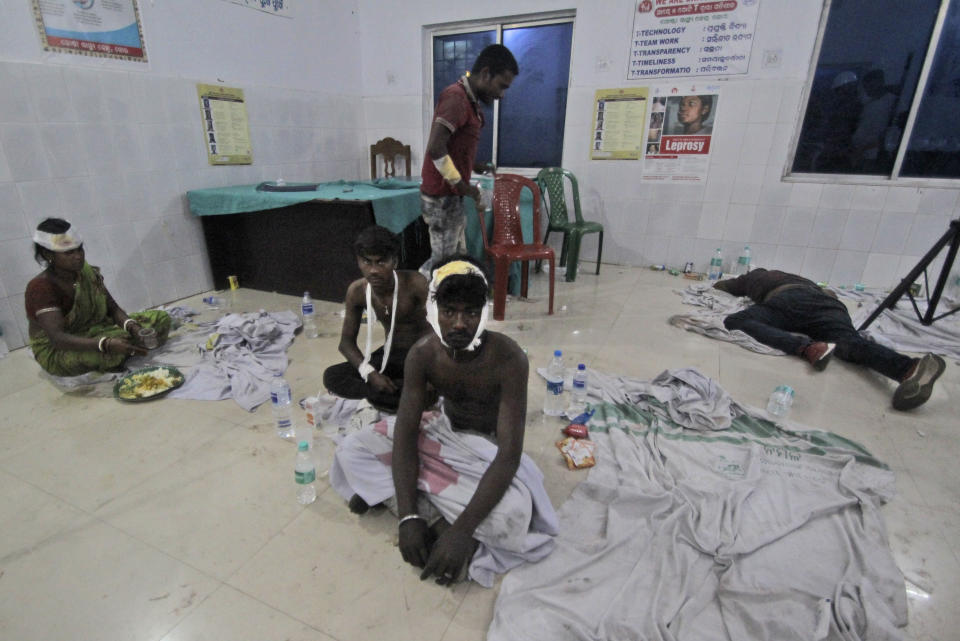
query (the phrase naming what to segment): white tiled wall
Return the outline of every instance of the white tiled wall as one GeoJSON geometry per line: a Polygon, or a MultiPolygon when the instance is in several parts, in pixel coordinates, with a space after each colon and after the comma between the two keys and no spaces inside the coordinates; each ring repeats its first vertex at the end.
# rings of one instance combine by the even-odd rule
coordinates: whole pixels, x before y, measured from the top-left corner
{"type": "MultiPolygon", "coordinates": [[[[802,82],[798,80],[742,79],[725,82],[720,98],[710,170],[704,187],[642,184],[637,161],[589,161],[587,126],[596,86],[573,88],[570,93],[563,163],[579,177],[581,191],[592,199],[593,207],[585,207],[585,216],[602,221],[606,230],[604,259],[635,265],[666,262],[677,267],[691,260],[703,270],[716,247],[722,248],[727,265],[749,243],[755,264],[799,272],[813,279],[846,286],[859,282],[878,287],[893,287],[948,228],[950,220],[960,216],[960,189],[783,182],[782,177],[800,105],[802,82]]],[[[596,237],[586,236],[582,255],[593,256],[596,237]]]]}
{"type": "Polygon", "coordinates": [[[23,302],[25,283],[42,269],[34,262],[31,232],[45,216],[61,216],[77,224],[84,237],[89,262],[102,267],[108,287],[122,306],[131,311],[159,304],[212,288],[200,222],[187,211],[186,190],[275,179],[313,181],[362,178],[369,170],[364,151],[363,117],[359,97],[244,85],[254,152],[253,166],[213,167],[207,165],[194,81],[148,74],[30,63],[0,62],[0,327],[9,348],[24,346],[27,336],[23,302]]]}

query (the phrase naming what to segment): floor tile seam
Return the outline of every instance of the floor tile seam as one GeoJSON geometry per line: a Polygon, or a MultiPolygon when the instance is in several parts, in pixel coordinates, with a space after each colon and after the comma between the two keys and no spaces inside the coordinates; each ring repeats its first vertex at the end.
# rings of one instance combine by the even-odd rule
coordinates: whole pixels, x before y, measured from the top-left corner
{"type": "Polygon", "coordinates": [[[349,639],[343,639],[334,634],[330,631],[325,630],[299,618],[291,613],[280,609],[266,602],[254,595],[241,588],[224,580],[223,585],[240,593],[265,607],[305,626],[311,630],[318,632],[336,641],[352,641],[349,639]]]}
{"type": "MultiPolygon", "coordinates": [[[[934,524],[936,532],[940,539],[940,543],[946,546],[960,569],[960,545],[955,545],[951,540],[949,527],[942,522],[934,524]]],[[[909,502],[907,504],[926,512],[923,516],[928,517],[934,515],[955,515],[957,510],[952,510],[935,507],[930,507],[909,502]]]]}
{"type": "Polygon", "coordinates": [[[172,624],[170,628],[157,637],[157,641],[162,641],[165,639],[175,630],[194,614],[207,601],[224,587],[224,583],[222,581],[218,581],[218,586],[205,597],[197,603],[172,624]]]}
{"type": "MultiPolygon", "coordinates": [[[[468,585],[456,608],[450,617],[440,636],[438,641],[445,641],[446,638],[449,631],[461,609],[464,605],[466,603],[467,597],[473,585],[468,583],[473,579],[467,578],[468,585]]],[[[494,589],[492,588],[484,588],[487,589],[494,589]]]]}
{"type": "MultiPolygon", "coordinates": [[[[284,535],[285,531],[298,519],[309,506],[305,506],[283,524],[270,536],[265,539],[262,544],[249,554],[246,559],[242,562],[228,575],[223,580],[224,583],[235,589],[242,591],[239,587],[231,582],[242,571],[269,545],[279,536],[284,535]]],[[[327,491],[325,489],[323,493],[318,493],[318,498],[327,491]]]]}

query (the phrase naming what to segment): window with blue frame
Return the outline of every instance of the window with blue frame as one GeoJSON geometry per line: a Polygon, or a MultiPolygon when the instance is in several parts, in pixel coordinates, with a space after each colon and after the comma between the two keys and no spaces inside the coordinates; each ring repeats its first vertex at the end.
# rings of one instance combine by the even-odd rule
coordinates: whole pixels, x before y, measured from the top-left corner
{"type": "Polygon", "coordinates": [[[524,23],[506,23],[480,27],[474,26],[471,31],[433,35],[433,96],[437,95],[471,68],[476,57],[485,46],[500,42],[511,50],[517,60],[520,72],[505,95],[495,107],[482,105],[486,124],[482,131],[476,159],[477,163],[492,162],[499,167],[525,167],[536,168],[561,165],[573,26],[572,18],[524,23]]]}
{"type": "Polygon", "coordinates": [[[828,6],[816,64],[808,90],[808,98],[791,167],[791,174],[829,174],[896,178],[960,179],[960,120],[955,116],[960,110],[960,0],[833,0],[828,6]]]}

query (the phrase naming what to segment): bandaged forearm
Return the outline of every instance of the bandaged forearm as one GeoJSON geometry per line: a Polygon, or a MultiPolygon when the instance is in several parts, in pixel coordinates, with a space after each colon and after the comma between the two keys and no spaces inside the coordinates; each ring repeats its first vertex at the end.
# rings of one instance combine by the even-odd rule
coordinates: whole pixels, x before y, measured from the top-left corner
{"type": "Polygon", "coordinates": [[[432,161],[434,165],[443,178],[451,185],[455,185],[461,181],[461,176],[449,154],[448,154],[438,159],[433,159],[432,161]]]}
{"type": "Polygon", "coordinates": [[[373,367],[370,363],[366,362],[362,362],[358,367],[358,372],[363,381],[367,383],[368,376],[373,372],[377,370],[373,367]]]}

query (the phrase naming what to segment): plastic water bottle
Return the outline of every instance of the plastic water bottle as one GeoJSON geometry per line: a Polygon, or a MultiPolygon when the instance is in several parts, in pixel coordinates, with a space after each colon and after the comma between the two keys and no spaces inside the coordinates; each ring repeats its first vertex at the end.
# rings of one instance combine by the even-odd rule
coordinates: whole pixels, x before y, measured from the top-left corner
{"type": "Polygon", "coordinates": [[[794,391],[790,386],[784,385],[779,385],[774,390],[769,399],[767,406],[767,412],[771,415],[780,418],[785,418],[791,408],[794,396],[794,391]]]}
{"type": "Polygon", "coordinates": [[[304,333],[307,338],[316,338],[318,335],[318,331],[315,318],[314,305],[309,292],[305,290],[301,304],[303,328],[304,333]]]}
{"type": "Polygon", "coordinates": [[[588,377],[585,364],[579,363],[573,377],[570,407],[568,409],[569,413],[575,414],[579,414],[586,408],[587,386],[587,381],[588,377]]]}
{"type": "Polygon", "coordinates": [[[717,280],[721,277],[722,271],[722,264],[723,258],[721,249],[717,248],[713,256],[710,261],[708,275],[709,280],[717,280]]]}
{"type": "Polygon", "coordinates": [[[296,498],[300,505],[308,505],[315,501],[316,497],[315,478],[316,480],[316,467],[309,450],[309,445],[307,441],[299,441],[295,464],[295,479],[297,486],[296,498]]]}
{"type": "Polygon", "coordinates": [[[564,373],[565,373],[561,350],[555,350],[553,358],[547,369],[546,393],[544,399],[543,413],[549,416],[560,416],[564,413],[565,405],[563,392],[564,382],[564,373]]]}
{"type": "Polygon", "coordinates": [[[279,374],[276,373],[271,383],[270,391],[273,414],[276,422],[277,434],[282,438],[288,439],[294,437],[294,431],[291,414],[291,392],[288,382],[279,374]]]}
{"type": "Polygon", "coordinates": [[[738,258],[735,270],[735,275],[742,275],[748,273],[750,269],[751,255],[750,247],[746,245],[738,258]]]}
{"type": "Polygon", "coordinates": [[[217,310],[224,306],[225,302],[223,298],[218,296],[209,296],[203,298],[202,301],[208,308],[213,310],[217,310]]]}

